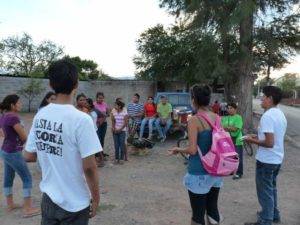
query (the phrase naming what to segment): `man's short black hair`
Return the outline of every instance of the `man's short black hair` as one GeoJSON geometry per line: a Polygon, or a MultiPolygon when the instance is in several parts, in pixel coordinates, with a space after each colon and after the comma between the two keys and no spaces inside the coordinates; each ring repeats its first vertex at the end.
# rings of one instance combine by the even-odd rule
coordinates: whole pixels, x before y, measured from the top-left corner
{"type": "Polygon", "coordinates": [[[282,94],[282,90],[278,87],[274,86],[265,86],[263,89],[263,94],[267,97],[272,97],[273,103],[274,105],[278,105],[280,102],[282,98],[283,92],[282,94]]]}
{"type": "Polygon", "coordinates": [[[137,93],[135,93],[134,96],[138,98],[139,99],[140,99],[140,95],[137,93]]]}
{"type": "Polygon", "coordinates": [[[52,87],[56,94],[65,94],[69,95],[76,88],[78,84],[78,71],[75,65],[70,62],[66,60],[58,60],[50,65],[47,74],[49,78],[51,87],[52,87]]]}
{"type": "Polygon", "coordinates": [[[168,98],[164,95],[161,95],[160,98],[161,99],[165,99],[168,98]]]}
{"type": "Polygon", "coordinates": [[[229,106],[235,109],[237,109],[237,104],[233,102],[231,102],[228,104],[227,105],[228,108],[229,106]]]}

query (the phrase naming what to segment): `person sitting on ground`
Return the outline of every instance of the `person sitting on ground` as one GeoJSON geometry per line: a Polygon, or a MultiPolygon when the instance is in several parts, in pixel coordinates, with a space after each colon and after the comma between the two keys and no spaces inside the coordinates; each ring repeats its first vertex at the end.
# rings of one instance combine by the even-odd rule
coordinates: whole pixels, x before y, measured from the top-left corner
{"type": "Polygon", "coordinates": [[[56,97],[55,93],[51,91],[47,93],[41,103],[39,107],[39,110],[42,108],[55,101],[56,97]]]}
{"type": "Polygon", "coordinates": [[[112,122],[112,130],[114,143],[115,149],[115,163],[123,163],[119,160],[124,160],[125,153],[126,149],[126,129],[128,122],[128,116],[127,111],[123,110],[125,106],[125,104],[121,101],[119,100],[115,102],[115,109],[112,113],[112,118],[111,116],[112,122]]]}
{"type": "Polygon", "coordinates": [[[273,86],[267,86],[263,88],[263,94],[261,106],[265,111],[261,118],[259,123],[258,136],[254,135],[246,135],[245,141],[255,144],[259,146],[256,155],[256,184],[258,201],[262,209],[261,211],[257,213],[257,222],[251,223],[245,223],[245,225],[270,225],[273,223],[280,223],[280,212],[278,207],[277,192],[277,177],[279,173],[284,156],[284,141],[287,125],[287,121],[285,116],[278,106],[282,98],[282,91],[280,88],[273,86]]]}
{"type": "Polygon", "coordinates": [[[78,95],[77,94],[76,101],[77,105],[76,108],[81,111],[87,113],[88,113],[87,104],[86,99],[87,99],[85,95],[82,93],[78,95]]]}
{"type": "Polygon", "coordinates": [[[9,95],[5,97],[2,103],[0,103],[0,112],[4,114],[0,118],[0,133],[4,138],[4,140],[1,148],[0,155],[3,160],[4,164],[4,171],[3,188],[4,194],[6,198],[7,208],[7,212],[14,210],[21,207],[15,204],[13,197],[13,184],[16,172],[20,176],[23,183],[23,196],[24,200],[23,209],[23,217],[30,217],[35,216],[40,214],[39,208],[34,208],[32,205],[32,199],[31,195],[32,185],[32,176],[22,155],[23,146],[27,139],[27,135],[19,117],[19,113],[21,110],[22,105],[19,96],[14,94],[15,95],[9,95]]]}
{"type": "Polygon", "coordinates": [[[43,193],[41,205],[42,212],[41,225],[60,224],[87,225],[90,218],[95,216],[97,211],[100,199],[99,190],[99,177],[95,157],[95,153],[99,152],[102,148],[96,133],[92,119],[88,114],[78,110],[72,105],[74,96],[78,86],[79,75],[76,66],[68,61],[64,60],[60,60],[51,64],[48,70],[48,75],[51,87],[55,92],[57,97],[54,104],[51,104],[38,112],[34,118],[33,122],[25,149],[26,149],[24,156],[28,162],[35,162],[37,158],[40,164],[42,173],[42,180],[40,184],[41,193],[43,193]]]}
{"type": "Polygon", "coordinates": [[[234,144],[235,144],[236,152],[238,153],[239,157],[239,165],[238,169],[236,173],[233,177],[233,179],[238,179],[242,178],[243,174],[243,142],[242,137],[243,121],[242,117],[238,114],[237,113],[237,104],[235,103],[229,103],[228,106],[228,114],[230,115],[222,117],[222,126],[223,126],[225,130],[229,132],[234,144]]]}
{"type": "Polygon", "coordinates": [[[172,111],[172,106],[167,100],[166,96],[161,96],[160,98],[160,102],[157,107],[157,111],[158,117],[155,122],[155,124],[162,142],[164,142],[166,138],[168,132],[172,125],[172,119],[171,115],[172,111]],[[164,126],[163,128],[161,127],[164,126]]]}
{"type": "MultiPolygon", "coordinates": [[[[190,156],[188,160],[188,171],[184,178],[184,182],[185,186],[188,190],[192,212],[192,216],[191,225],[205,225],[205,216],[207,213],[207,219],[209,224],[220,224],[223,219],[218,210],[218,204],[219,192],[223,182],[222,178],[220,177],[210,175],[203,167],[198,151],[198,146],[204,156],[210,150],[212,143],[212,129],[206,121],[201,117],[197,115],[193,115],[188,122],[188,136],[189,143],[187,148],[181,148],[175,147],[169,151],[169,154],[176,154],[180,153],[189,154],[190,156]]],[[[194,85],[191,89],[191,95],[193,106],[197,111],[197,113],[205,113],[214,124],[217,115],[209,110],[209,104],[211,96],[211,89],[206,85],[194,85]]]]}
{"type": "Polygon", "coordinates": [[[148,139],[151,140],[152,138],[153,128],[153,124],[156,118],[157,113],[156,109],[156,105],[155,105],[153,97],[149,96],[146,103],[145,102],[144,108],[145,116],[143,120],[142,120],[139,137],[139,140],[142,141],[146,124],[148,123],[149,130],[148,139]]]}

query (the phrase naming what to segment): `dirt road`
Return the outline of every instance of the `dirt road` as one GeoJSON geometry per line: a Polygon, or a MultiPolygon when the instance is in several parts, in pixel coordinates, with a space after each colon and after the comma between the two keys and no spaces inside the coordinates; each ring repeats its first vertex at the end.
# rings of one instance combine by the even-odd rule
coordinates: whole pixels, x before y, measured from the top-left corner
{"type": "MultiPolygon", "coordinates": [[[[166,156],[166,149],[175,144],[175,140],[169,140],[163,144],[159,143],[150,151],[148,155],[138,156],[130,156],[129,161],[123,165],[114,165],[110,162],[107,162],[106,166],[100,169],[101,205],[97,216],[91,220],[90,225],[189,225],[190,221],[191,212],[187,193],[182,184],[182,178],[185,173],[185,166],[181,157],[170,157],[166,156]]],[[[243,179],[238,181],[234,181],[229,177],[225,179],[224,186],[221,191],[219,203],[221,212],[225,217],[224,225],[242,225],[247,221],[254,221],[256,218],[256,212],[259,208],[256,195],[254,175],[255,161],[253,157],[245,156],[245,173],[243,179]]],[[[300,182],[300,165],[299,161],[300,155],[300,151],[286,142],[286,156],[283,167],[278,179],[279,203],[282,214],[282,225],[300,225],[300,196],[299,192],[300,182]]],[[[4,209],[4,200],[1,194],[0,221],[0,225],[31,225],[40,224],[40,217],[25,219],[21,218],[21,210],[17,211],[11,214],[5,214],[4,209]]],[[[35,205],[39,205],[41,198],[41,194],[39,190],[38,183],[40,179],[40,175],[34,163],[30,168],[33,174],[34,180],[34,188],[33,193],[35,205]]],[[[21,202],[21,183],[19,177],[17,177],[14,188],[14,192],[16,196],[17,202],[21,202]]],[[[112,142],[111,135],[107,134],[107,146],[106,150],[112,155],[112,142]]],[[[30,123],[30,117],[24,117],[26,123],[30,123]]],[[[3,171],[3,165],[1,161],[0,166],[0,171],[3,171]]],[[[0,178],[0,183],[2,183],[3,177],[2,172],[0,178]]]]}

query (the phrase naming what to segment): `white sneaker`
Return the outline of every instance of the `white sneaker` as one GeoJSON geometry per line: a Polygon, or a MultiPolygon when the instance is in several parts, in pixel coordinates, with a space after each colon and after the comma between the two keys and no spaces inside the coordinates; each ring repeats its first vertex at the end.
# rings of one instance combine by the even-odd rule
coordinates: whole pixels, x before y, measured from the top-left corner
{"type": "Polygon", "coordinates": [[[220,216],[220,221],[218,222],[209,216],[207,214],[207,220],[209,225],[215,225],[222,224],[220,223],[224,221],[224,218],[220,213],[219,218],[220,216]]]}

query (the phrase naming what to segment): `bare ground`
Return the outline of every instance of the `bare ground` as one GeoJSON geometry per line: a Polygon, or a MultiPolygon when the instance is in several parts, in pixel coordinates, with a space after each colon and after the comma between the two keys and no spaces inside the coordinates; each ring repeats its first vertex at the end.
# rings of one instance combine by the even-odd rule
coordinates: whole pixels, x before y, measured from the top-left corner
{"type": "MultiPolygon", "coordinates": [[[[170,157],[166,156],[166,150],[175,144],[176,140],[169,140],[163,144],[159,143],[146,155],[139,156],[133,155],[129,155],[129,161],[123,165],[113,165],[109,160],[104,168],[99,169],[100,173],[101,203],[97,216],[89,222],[93,225],[171,225],[186,225],[190,224],[191,212],[187,193],[182,184],[182,178],[185,173],[186,167],[183,163],[183,158],[179,157],[170,157]]],[[[229,177],[225,179],[224,186],[221,191],[219,202],[221,212],[225,217],[224,225],[242,225],[247,221],[255,221],[256,217],[256,211],[260,209],[257,201],[254,176],[255,168],[255,159],[247,156],[245,156],[244,178],[238,181],[234,181],[229,177]]],[[[278,179],[279,202],[282,215],[282,225],[300,225],[300,193],[299,195],[300,181],[299,175],[300,173],[300,150],[287,142],[286,145],[286,156],[283,167],[278,179]]],[[[9,214],[5,213],[4,197],[1,194],[0,201],[0,225],[15,225],[19,224],[26,225],[40,224],[40,216],[28,219],[22,219],[21,209],[9,214]]],[[[30,169],[34,178],[33,198],[35,205],[40,205],[41,195],[38,185],[40,179],[40,175],[35,164],[31,164],[30,169]]],[[[22,203],[21,192],[22,188],[20,179],[17,175],[15,182],[14,190],[16,201],[22,203]]],[[[106,140],[106,149],[112,156],[113,152],[111,135],[109,131],[106,140]]],[[[23,115],[27,130],[30,125],[31,119],[31,115],[23,115]]],[[[3,171],[3,164],[1,160],[0,166],[0,170],[3,171]]],[[[0,177],[0,183],[3,183],[3,174],[0,177]]]]}

